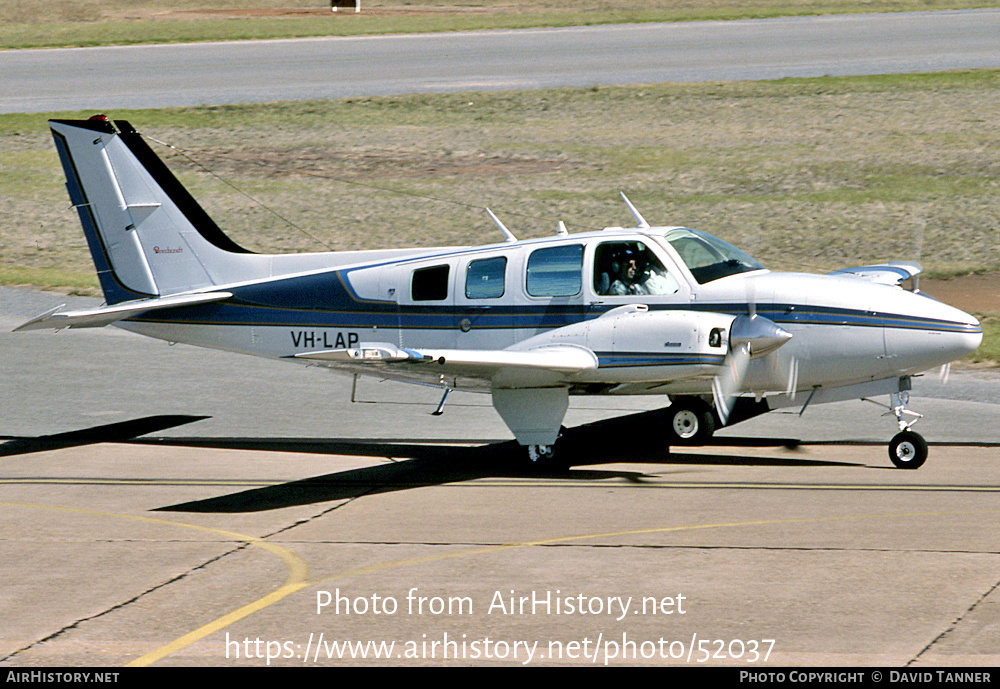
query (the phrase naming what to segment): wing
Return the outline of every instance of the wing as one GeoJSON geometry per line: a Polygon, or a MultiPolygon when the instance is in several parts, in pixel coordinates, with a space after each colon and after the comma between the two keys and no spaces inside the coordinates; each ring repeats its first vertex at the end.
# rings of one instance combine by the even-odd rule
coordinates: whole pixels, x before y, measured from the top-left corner
{"type": "Polygon", "coordinates": [[[922,267],[919,263],[904,261],[891,261],[885,264],[863,266],[841,269],[828,274],[833,275],[847,275],[867,280],[878,284],[899,285],[904,281],[917,275],[922,272],[922,267]]]}
{"type": "Polygon", "coordinates": [[[491,388],[532,388],[570,385],[575,377],[598,368],[598,357],[589,348],[571,344],[549,345],[523,350],[402,349],[388,343],[363,343],[358,347],[295,354],[293,358],[313,361],[329,367],[383,375],[387,377],[420,382],[438,382],[443,376],[451,382],[456,379],[463,381],[455,387],[491,388]]]}
{"type": "Polygon", "coordinates": [[[42,314],[17,327],[14,332],[47,328],[67,328],[102,327],[120,320],[155,310],[217,302],[231,298],[233,294],[229,292],[211,292],[183,295],[176,295],[122,303],[97,308],[72,311],[61,311],[66,305],[61,305],[42,314]]]}

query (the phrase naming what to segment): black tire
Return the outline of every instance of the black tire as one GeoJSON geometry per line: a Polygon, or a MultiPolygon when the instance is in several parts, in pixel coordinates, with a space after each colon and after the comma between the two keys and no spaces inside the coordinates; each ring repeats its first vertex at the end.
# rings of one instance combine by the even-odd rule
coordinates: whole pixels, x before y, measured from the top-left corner
{"type": "Polygon", "coordinates": [[[928,446],[923,437],[913,431],[902,431],[893,438],[888,447],[889,458],[897,468],[906,469],[916,469],[923,465],[927,458],[928,452],[928,446]]]}
{"type": "Polygon", "coordinates": [[[526,464],[530,472],[547,474],[567,472],[569,468],[569,464],[562,455],[566,453],[557,452],[555,445],[530,445],[524,447],[526,464]]]}
{"type": "Polygon", "coordinates": [[[708,442],[714,433],[715,427],[714,415],[710,406],[699,398],[677,398],[666,411],[670,444],[676,445],[702,445],[708,442]]]}
{"type": "Polygon", "coordinates": [[[569,470],[570,465],[567,459],[566,443],[562,441],[566,428],[561,427],[556,442],[551,445],[528,445],[523,448],[529,470],[536,473],[561,473],[569,470]]]}

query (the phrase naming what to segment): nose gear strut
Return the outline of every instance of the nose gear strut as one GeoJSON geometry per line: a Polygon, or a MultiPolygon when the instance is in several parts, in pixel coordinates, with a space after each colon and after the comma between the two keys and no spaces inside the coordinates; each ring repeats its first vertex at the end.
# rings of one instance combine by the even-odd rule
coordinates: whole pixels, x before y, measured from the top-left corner
{"type": "Polygon", "coordinates": [[[889,410],[882,416],[895,415],[900,432],[890,442],[888,448],[888,454],[891,461],[897,468],[908,469],[916,469],[923,465],[927,458],[928,452],[928,446],[926,440],[919,434],[910,429],[923,415],[908,409],[909,399],[909,393],[905,390],[890,394],[890,402],[888,406],[866,398],[864,399],[889,410]],[[912,417],[908,421],[904,416],[912,417]]]}

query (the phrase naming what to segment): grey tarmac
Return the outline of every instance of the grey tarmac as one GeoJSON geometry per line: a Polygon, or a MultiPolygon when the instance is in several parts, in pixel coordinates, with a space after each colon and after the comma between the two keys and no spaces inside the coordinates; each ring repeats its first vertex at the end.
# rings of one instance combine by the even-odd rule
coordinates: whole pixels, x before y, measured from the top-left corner
{"type": "Polygon", "coordinates": [[[45,112],[208,105],[440,92],[485,91],[673,82],[749,80],[919,72],[1000,67],[996,38],[1000,33],[1000,7],[979,10],[824,16],[714,22],[660,23],[502,31],[64,49],[3,51],[0,55],[0,112],[45,112]]]}

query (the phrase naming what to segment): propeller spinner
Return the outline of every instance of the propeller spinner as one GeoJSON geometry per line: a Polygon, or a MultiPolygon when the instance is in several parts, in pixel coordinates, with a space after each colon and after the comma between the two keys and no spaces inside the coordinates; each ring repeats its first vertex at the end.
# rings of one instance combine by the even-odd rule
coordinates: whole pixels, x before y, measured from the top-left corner
{"type": "Polygon", "coordinates": [[[730,352],[746,347],[751,360],[765,355],[779,348],[792,338],[792,334],[767,318],[754,313],[748,316],[744,315],[737,316],[730,327],[730,352]]]}

